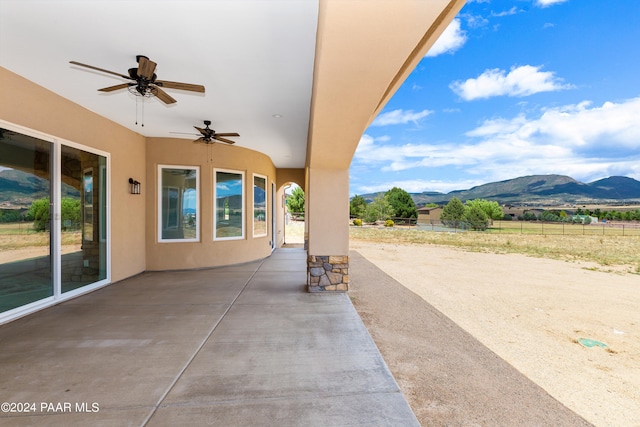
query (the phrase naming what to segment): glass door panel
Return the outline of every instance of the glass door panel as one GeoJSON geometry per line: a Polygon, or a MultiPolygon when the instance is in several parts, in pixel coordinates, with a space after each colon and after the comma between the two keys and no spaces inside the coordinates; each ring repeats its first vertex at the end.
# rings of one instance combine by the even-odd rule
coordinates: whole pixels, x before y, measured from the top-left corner
{"type": "Polygon", "coordinates": [[[51,143],[6,129],[0,128],[0,205],[0,313],[53,296],[51,240],[51,170],[52,148],[51,143]]]}
{"type": "Polygon", "coordinates": [[[106,265],[106,157],[67,146],[62,146],[61,154],[61,289],[63,293],[106,279],[107,274],[106,265]]]}

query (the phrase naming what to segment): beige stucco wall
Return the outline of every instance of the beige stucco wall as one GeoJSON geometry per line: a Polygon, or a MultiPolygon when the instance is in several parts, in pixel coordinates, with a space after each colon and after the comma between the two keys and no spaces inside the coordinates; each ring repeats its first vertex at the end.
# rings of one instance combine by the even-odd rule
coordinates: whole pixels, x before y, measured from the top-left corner
{"type": "Polygon", "coordinates": [[[111,263],[111,280],[116,281],[137,274],[145,270],[145,249],[144,240],[145,218],[145,207],[143,197],[128,194],[128,177],[138,178],[144,176],[145,164],[145,141],[144,137],[131,131],[57,95],[5,69],[0,66],[0,119],[47,135],[62,141],[68,141],[110,153],[110,161],[111,263]]]}
{"type": "Polygon", "coordinates": [[[216,143],[208,146],[204,144],[194,144],[188,139],[164,138],[148,138],[146,150],[147,168],[145,181],[148,187],[155,190],[146,192],[145,199],[147,216],[146,225],[147,270],[165,270],[199,268],[232,264],[246,262],[266,257],[271,253],[271,229],[270,225],[271,205],[271,183],[276,181],[276,170],[270,158],[264,154],[235,145],[216,143]],[[200,242],[158,242],[158,165],[198,166],[200,171],[200,242]],[[245,178],[245,238],[238,240],[213,241],[214,213],[213,195],[214,181],[214,168],[226,169],[244,172],[245,178]],[[253,173],[267,177],[268,197],[268,236],[253,237],[252,221],[253,203],[253,173]]]}

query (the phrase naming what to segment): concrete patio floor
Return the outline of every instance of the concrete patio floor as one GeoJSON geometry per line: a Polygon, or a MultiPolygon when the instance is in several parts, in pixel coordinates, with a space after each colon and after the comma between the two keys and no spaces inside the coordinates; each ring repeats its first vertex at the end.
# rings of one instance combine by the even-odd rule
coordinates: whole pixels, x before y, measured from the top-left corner
{"type": "Polygon", "coordinates": [[[346,294],[310,294],[306,292],[306,251],[298,248],[282,248],[264,260],[241,265],[193,271],[147,272],[0,327],[0,401],[14,404],[0,411],[1,426],[172,426],[181,425],[220,426],[420,426],[367,331],[346,294]]]}

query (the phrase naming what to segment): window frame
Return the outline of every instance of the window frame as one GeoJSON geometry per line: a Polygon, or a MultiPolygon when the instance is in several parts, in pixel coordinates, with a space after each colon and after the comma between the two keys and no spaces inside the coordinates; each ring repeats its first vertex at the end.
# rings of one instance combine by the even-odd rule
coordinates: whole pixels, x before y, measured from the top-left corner
{"type": "Polygon", "coordinates": [[[213,240],[216,241],[243,240],[246,238],[246,204],[245,171],[221,168],[213,168],[213,216],[212,220],[213,224],[213,240]],[[217,177],[218,172],[240,175],[241,179],[241,235],[237,236],[219,237],[217,231],[218,231],[217,224],[217,208],[218,210],[217,202],[218,190],[217,186],[218,182],[217,177]]]}
{"type": "Polygon", "coordinates": [[[267,176],[261,174],[253,173],[252,176],[252,205],[253,209],[252,216],[252,228],[253,238],[259,238],[268,236],[268,216],[268,181],[267,176]],[[256,233],[255,223],[256,224],[255,218],[256,212],[255,200],[256,190],[256,183],[255,185],[256,178],[262,179],[264,182],[264,225],[265,225],[263,233],[256,233]]]}
{"type": "MultiPolygon", "coordinates": [[[[157,173],[158,173],[157,184],[157,239],[158,243],[195,243],[200,242],[200,220],[201,216],[200,197],[200,166],[191,165],[158,164],[157,173]],[[196,172],[195,183],[196,181],[195,192],[196,197],[195,202],[196,218],[195,225],[196,229],[194,238],[163,238],[163,214],[164,204],[163,195],[164,191],[163,180],[163,171],[168,169],[176,169],[193,170],[196,172]]],[[[172,185],[167,185],[166,188],[173,190],[178,189],[178,193],[180,197],[179,187],[172,185]]],[[[178,213],[181,208],[182,199],[179,200],[178,213]]],[[[178,214],[178,226],[180,216],[178,214]]],[[[174,227],[171,229],[176,229],[179,227],[174,227]]],[[[166,220],[169,221],[168,215],[166,220]]],[[[184,196],[185,191],[181,196],[184,196]]]]}

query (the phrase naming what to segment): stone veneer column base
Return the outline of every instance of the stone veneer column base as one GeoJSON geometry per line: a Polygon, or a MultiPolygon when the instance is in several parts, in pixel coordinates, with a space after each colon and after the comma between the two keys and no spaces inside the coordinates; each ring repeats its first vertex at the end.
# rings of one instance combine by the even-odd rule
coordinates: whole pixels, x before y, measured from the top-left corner
{"type": "Polygon", "coordinates": [[[348,291],[349,277],[348,273],[349,265],[349,257],[345,255],[343,256],[324,256],[308,255],[307,260],[307,267],[308,273],[307,278],[308,292],[315,292],[331,291],[336,292],[344,292],[348,291]]]}

